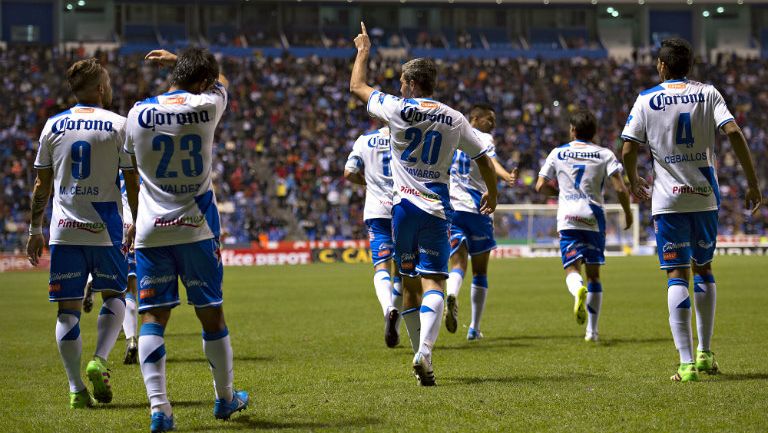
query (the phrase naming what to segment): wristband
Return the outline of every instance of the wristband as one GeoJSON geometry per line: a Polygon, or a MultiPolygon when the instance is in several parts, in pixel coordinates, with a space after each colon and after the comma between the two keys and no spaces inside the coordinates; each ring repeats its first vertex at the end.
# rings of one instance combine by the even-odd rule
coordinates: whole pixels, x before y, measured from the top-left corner
{"type": "Polygon", "coordinates": [[[30,236],[35,235],[42,235],[42,227],[35,227],[31,225],[29,227],[29,234],[30,236]]]}

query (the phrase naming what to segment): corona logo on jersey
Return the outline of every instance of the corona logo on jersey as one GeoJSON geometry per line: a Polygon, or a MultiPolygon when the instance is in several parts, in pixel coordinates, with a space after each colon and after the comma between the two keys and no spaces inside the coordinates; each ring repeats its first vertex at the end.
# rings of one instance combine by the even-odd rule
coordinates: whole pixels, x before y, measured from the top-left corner
{"type": "Polygon", "coordinates": [[[106,228],[105,223],[101,222],[81,222],[73,220],[66,218],[62,218],[64,219],[59,219],[57,226],[59,228],[70,229],[74,229],[87,231],[91,233],[99,233],[103,232],[106,228]]]}
{"type": "Polygon", "coordinates": [[[688,104],[696,104],[705,102],[705,98],[703,93],[691,95],[667,95],[662,92],[653,96],[649,100],[649,104],[650,108],[656,111],[665,111],[667,105],[688,104]]]}
{"type": "Polygon", "coordinates": [[[161,112],[156,107],[151,108],[145,108],[141,110],[138,116],[138,125],[145,129],[150,129],[154,131],[157,126],[179,124],[177,125],[208,123],[211,119],[208,110],[193,111],[180,113],[161,112]]]}
{"type": "Polygon", "coordinates": [[[374,136],[369,139],[367,143],[368,147],[372,148],[379,147],[385,148],[389,148],[390,144],[390,142],[389,138],[378,137],[374,136]]]}
{"type": "Polygon", "coordinates": [[[558,152],[557,156],[559,160],[566,160],[570,158],[573,159],[600,159],[599,152],[585,152],[565,150],[558,152]]]}
{"type": "Polygon", "coordinates": [[[203,226],[205,223],[205,216],[202,214],[195,216],[186,216],[178,218],[170,218],[168,219],[161,217],[156,218],[154,224],[155,227],[190,227],[197,228],[203,226]]]}
{"type": "Polygon", "coordinates": [[[69,130],[91,130],[113,132],[113,125],[111,121],[93,120],[87,120],[83,119],[71,120],[68,116],[55,121],[51,127],[51,132],[54,134],[63,134],[69,130]]]}
{"type": "Polygon", "coordinates": [[[445,113],[435,114],[425,113],[420,111],[414,106],[406,106],[401,111],[400,115],[402,120],[411,125],[415,123],[430,121],[429,122],[445,124],[449,126],[453,126],[453,120],[452,116],[444,114],[445,113]]]}

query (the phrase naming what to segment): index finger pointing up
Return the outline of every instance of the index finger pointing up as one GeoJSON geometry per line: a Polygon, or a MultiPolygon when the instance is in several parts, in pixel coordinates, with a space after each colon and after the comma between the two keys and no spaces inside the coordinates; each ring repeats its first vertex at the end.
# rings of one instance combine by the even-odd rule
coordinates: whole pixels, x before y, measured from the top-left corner
{"type": "Polygon", "coordinates": [[[363,22],[361,20],[361,30],[363,35],[367,35],[367,31],[365,26],[363,22]]]}

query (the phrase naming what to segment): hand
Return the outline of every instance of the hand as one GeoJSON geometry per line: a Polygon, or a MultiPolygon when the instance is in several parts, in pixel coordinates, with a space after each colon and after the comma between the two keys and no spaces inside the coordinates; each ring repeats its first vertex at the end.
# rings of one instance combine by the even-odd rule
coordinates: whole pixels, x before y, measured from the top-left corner
{"type": "Polygon", "coordinates": [[[27,244],[27,254],[29,262],[34,266],[38,266],[45,242],[44,238],[42,234],[37,235],[30,235],[27,244]]]}
{"type": "Polygon", "coordinates": [[[497,205],[497,199],[496,195],[492,196],[487,192],[483,194],[481,199],[480,212],[481,214],[486,215],[493,213],[497,205]]]}
{"type": "Polygon", "coordinates": [[[646,180],[642,177],[638,177],[634,185],[630,184],[630,191],[638,200],[643,201],[649,200],[651,197],[649,192],[650,186],[646,180]]]}
{"type": "Polygon", "coordinates": [[[519,173],[519,169],[516,167],[509,172],[509,176],[506,180],[507,186],[509,187],[513,187],[516,185],[519,173]]]}
{"type": "Polygon", "coordinates": [[[625,226],[624,230],[627,230],[632,226],[633,222],[633,216],[631,212],[629,213],[625,213],[625,226]]]}
{"type": "Polygon", "coordinates": [[[361,34],[359,34],[355,37],[354,42],[356,48],[358,52],[363,51],[369,51],[371,47],[371,43],[365,26],[363,22],[361,22],[361,34]]]}
{"type": "Polygon", "coordinates": [[[163,66],[173,66],[177,60],[177,56],[169,51],[160,49],[161,50],[153,50],[148,53],[145,57],[145,61],[155,62],[160,64],[163,66]]]}
{"type": "Polygon", "coordinates": [[[745,200],[745,207],[750,210],[752,215],[754,215],[762,204],[762,196],[760,191],[757,186],[749,186],[746,193],[745,200]]]}
{"type": "Polygon", "coordinates": [[[134,249],[134,245],[136,230],[135,224],[131,224],[126,232],[124,241],[124,245],[126,252],[132,252],[134,249]]]}

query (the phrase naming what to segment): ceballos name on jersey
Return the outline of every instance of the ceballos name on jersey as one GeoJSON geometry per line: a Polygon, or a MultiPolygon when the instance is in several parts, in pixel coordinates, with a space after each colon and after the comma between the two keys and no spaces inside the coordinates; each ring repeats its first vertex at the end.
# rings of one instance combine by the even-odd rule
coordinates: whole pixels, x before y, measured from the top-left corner
{"type": "Polygon", "coordinates": [[[156,126],[179,124],[180,125],[206,123],[212,120],[207,110],[193,111],[189,112],[173,113],[159,111],[156,107],[151,108],[145,108],[139,112],[138,119],[138,123],[142,128],[155,130],[156,126]]]}
{"type": "Polygon", "coordinates": [[[656,111],[664,111],[668,105],[687,104],[696,104],[705,102],[705,97],[703,93],[687,95],[667,95],[662,92],[653,96],[649,100],[649,104],[650,108],[656,111]]]}
{"type": "Polygon", "coordinates": [[[113,125],[111,121],[93,120],[79,119],[75,120],[65,117],[56,121],[55,121],[51,127],[51,132],[54,134],[61,134],[68,130],[95,130],[100,131],[113,132],[113,125]]]}
{"type": "Polygon", "coordinates": [[[420,112],[416,107],[408,106],[401,110],[401,119],[409,124],[424,122],[442,123],[452,127],[453,121],[453,117],[444,113],[437,114],[420,112]]]}

